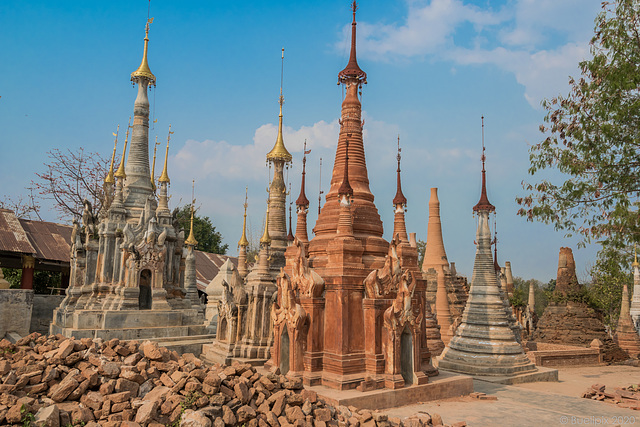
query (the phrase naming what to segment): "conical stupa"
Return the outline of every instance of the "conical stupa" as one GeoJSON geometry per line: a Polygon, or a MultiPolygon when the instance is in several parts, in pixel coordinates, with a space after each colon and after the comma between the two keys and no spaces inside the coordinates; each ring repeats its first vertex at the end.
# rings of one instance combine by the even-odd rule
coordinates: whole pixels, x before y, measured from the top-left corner
{"type": "Polygon", "coordinates": [[[510,376],[537,371],[535,365],[527,358],[510,327],[499,290],[491,252],[491,233],[489,225],[489,216],[496,208],[489,203],[486,192],[486,178],[484,164],[485,157],[483,148],[482,190],[480,201],[472,210],[478,214],[478,224],[476,236],[477,247],[471,286],[468,301],[462,317],[462,321],[449,345],[444,351],[439,362],[440,369],[472,375],[489,376],[510,376]]]}

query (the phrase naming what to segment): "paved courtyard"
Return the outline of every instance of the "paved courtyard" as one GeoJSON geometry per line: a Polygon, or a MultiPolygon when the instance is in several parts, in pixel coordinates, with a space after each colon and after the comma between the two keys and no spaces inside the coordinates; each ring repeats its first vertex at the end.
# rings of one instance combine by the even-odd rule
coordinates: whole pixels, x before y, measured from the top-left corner
{"type": "Polygon", "coordinates": [[[498,397],[497,401],[479,400],[468,397],[444,400],[386,410],[390,416],[406,417],[418,412],[437,413],[441,415],[445,423],[450,424],[460,421],[466,421],[469,426],[477,427],[486,426],[558,426],[585,425],[640,426],[640,411],[619,408],[612,404],[585,399],[579,396],[592,384],[599,383],[606,385],[607,390],[640,383],[640,368],[627,366],[602,366],[596,367],[561,368],[559,372],[559,382],[543,382],[510,386],[474,380],[474,390],[498,397]]]}

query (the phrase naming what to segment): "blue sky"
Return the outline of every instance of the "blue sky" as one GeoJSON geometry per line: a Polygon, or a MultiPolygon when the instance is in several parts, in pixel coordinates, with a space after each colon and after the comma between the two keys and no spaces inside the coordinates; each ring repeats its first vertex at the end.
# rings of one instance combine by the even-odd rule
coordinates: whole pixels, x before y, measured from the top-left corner
{"type": "MultiPolygon", "coordinates": [[[[489,200],[496,206],[500,264],[511,260],[514,275],[547,281],[555,276],[559,246],[573,247],[580,277],[585,278],[598,247],[576,248],[577,240],[554,231],[552,226],[527,222],[516,215],[515,196],[524,194],[520,182],[528,179],[528,147],[544,138],[537,130],[544,116],[540,101],[568,91],[568,75],[579,76],[578,62],[589,56],[588,44],[601,3],[595,0],[507,0],[503,1],[423,0],[361,0],[358,12],[358,61],[369,77],[362,100],[365,122],[365,146],[371,186],[389,238],[392,230],[396,140],[399,133],[402,148],[403,190],[408,199],[407,226],[425,240],[430,187],[439,187],[445,247],[449,258],[470,280],[475,252],[475,224],[471,209],[480,196],[481,118],[484,114],[489,200]]],[[[151,94],[152,113],[158,120],[150,134],[165,140],[170,123],[174,132],[170,149],[171,205],[181,204],[190,199],[192,178],[196,180],[196,194],[201,213],[210,217],[234,255],[241,230],[245,186],[249,186],[249,224],[256,239],[260,236],[265,207],[267,179],[265,156],[276,140],[281,48],[285,47],[284,96],[285,143],[295,158],[289,173],[294,201],[299,191],[303,139],[312,151],[308,159],[307,194],[311,201],[310,230],[317,213],[319,157],[323,159],[322,188],[327,191],[337,138],[342,89],[336,85],[338,72],[347,64],[351,15],[348,0],[310,1],[174,2],[153,0],[148,63],[158,82],[151,94]]],[[[57,148],[83,148],[110,156],[116,124],[125,127],[136,95],[128,76],[140,64],[148,2],[144,0],[99,2],[3,0],[0,4],[0,142],[3,151],[1,196],[20,196],[46,160],[46,151],[57,148]]],[[[54,212],[45,212],[45,219],[58,221],[54,212]]]]}

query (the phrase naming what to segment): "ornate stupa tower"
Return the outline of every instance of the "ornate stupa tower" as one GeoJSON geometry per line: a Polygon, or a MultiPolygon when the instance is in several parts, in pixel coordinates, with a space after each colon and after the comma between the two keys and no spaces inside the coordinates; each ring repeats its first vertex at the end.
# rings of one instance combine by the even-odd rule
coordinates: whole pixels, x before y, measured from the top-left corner
{"type": "Polygon", "coordinates": [[[632,299],[630,307],[630,314],[633,320],[635,327],[640,335],[640,263],[638,263],[636,250],[634,247],[634,261],[632,265],[633,267],[634,287],[632,299]]]}
{"type": "Polygon", "coordinates": [[[140,65],[131,75],[131,82],[138,87],[138,94],[134,106],[134,114],[129,155],[125,168],[126,176],[124,183],[124,205],[135,215],[132,219],[139,215],[145,205],[147,198],[153,194],[153,184],[150,178],[151,173],[149,162],[149,109],[148,88],[155,85],[156,79],[149,67],[147,58],[149,38],[149,24],[153,21],[152,17],[146,24],[143,57],[140,65]]]}
{"type": "Polygon", "coordinates": [[[482,187],[480,200],[472,209],[478,216],[478,224],[476,236],[477,248],[469,296],[462,320],[448,346],[444,351],[439,362],[439,368],[471,375],[500,376],[509,376],[536,371],[536,367],[525,355],[510,326],[500,293],[491,253],[491,231],[489,225],[489,215],[496,210],[487,198],[484,146],[483,142],[482,167],[482,187]]]}
{"type": "MultiPolygon", "coordinates": [[[[277,273],[281,267],[284,267],[285,263],[284,253],[288,245],[286,219],[286,198],[287,194],[284,176],[284,167],[293,160],[291,155],[285,146],[283,136],[283,107],[284,101],[282,85],[282,72],[279,102],[280,109],[279,116],[278,132],[275,144],[271,151],[266,156],[268,162],[273,165],[274,169],[273,177],[269,187],[269,208],[270,212],[268,226],[268,232],[271,237],[270,260],[270,268],[272,272],[277,273]]],[[[284,47],[282,50],[282,65],[284,60],[284,47]]]]}
{"type": "MultiPolygon", "coordinates": [[[[382,238],[383,228],[369,185],[365,159],[359,91],[366,80],[366,74],[358,65],[356,55],[356,1],[351,5],[353,15],[350,60],[338,77],[346,92],[342,105],[339,136],[330,188],[314,228],[315,236],[306,246],[302,239],[296,239],[286,252],[286,267],[278,277],[278,307],[274,303],[277,329],[274,328],[273,365],[295,368],[286,375],[302,375],[306,385],[320,384],[334,388],[367,390],[384,387],[399,388],[407,383],[424,384],[428,375],[437,373],[430,364],[431,354],[427,345],[424,309],[424,282],[415,279],[418,271],[417,250],[409,244],[405,230],[402,241],[396,238],[391,245],[382,238]],[[285,334],[284,321],[299,324],[285,334]],[[413,265],[403,265],[401,260],[413,259],[413,265]],[[292,349],[287,357],[286,348],[292,349]]],[[[394,204],[403,208],[406,199],[399,197],[394,204]]],[[[306,206],[306,196],[297,205],[306,206]]]]}
{"type": "Polygon", "coordinates": [[[143,58],[140,67],[132,73],[131,80],[139,86],[135,103],[133,127],[127,127],[123,153],[118,170],[113,174],[113,160],[106,179],[109,192],[116,178],[115,196],[103,217],[95,218],[89,203],[85,202],[81,224],[75,223],[72,238],[70,285],[66,297],[55,311],[50,328],[50,333],[81,338],[118,338],[124,340],[204,334],[203,308],[197,294],[195,275],[195,240],[190,238],[185,242],[184,233],[174,221],[168,206],[167,188],[170,182],[167,170],[170,130],[163,172],[159,180],[160,194],[157,203],[149,165],[148,134],[149,103],[147,96],[147,87],[155,84],[155,77],[149,69],[147,59],[150,19],[146,23],[143,58]],[[130,128],[132,128],[130,153],[126,156],[130,128]]]}
{"type": "MultiPolygon", "coordinates": [[[[359,96],[363,84],[367,83],[367,75],[358,65],[356,54],[356,12],[357,6],[354,0],[352,7],[353,14],[350,57],[347,65],[338,75],[339,84],[344,85],[346,94],[342,104],[339,137],[332,174],[331,186],[314,228],[315,236],[310,243],[309,250],[310,262],[313,268],[322,275],[319,269],[327,267],[327,246],[336,236],[340,206],[339,189],[342,183],[346,154],[346,141],[349,140],[349,178],[353,193],[351,209],[354,236],[363,246],[362,259],[367,270],[381,266],[389,245],[383,238],[383,225],[374,202],[374,197],[370,190],[364,150],[363,133],[363,122],[361,116],[361,104],[359,96]]],[[[365,275],[364,270],[361,275],[365,275]]]]}

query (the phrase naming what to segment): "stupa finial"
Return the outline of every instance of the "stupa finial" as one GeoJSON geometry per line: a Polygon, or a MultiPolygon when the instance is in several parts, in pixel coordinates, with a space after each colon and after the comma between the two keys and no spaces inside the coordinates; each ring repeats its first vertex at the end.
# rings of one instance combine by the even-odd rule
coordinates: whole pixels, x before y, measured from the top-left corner
{"type": "Polygon", "coordinates": [[[185,241],[185,244],[190,246],[195,247],[198,243],[194,236],[194,214],[195,208],[194,210],[196,200],[194,196],[194,192],[195,180],[193,180],[192,183],[192,198],[191,209],[190,228],[190,232],[188,237],[185,241]]]}
{"type": "Polygon", "coordinates": [[[634,245],[634,262],[632,264],[633,267],[640,267],[640,263],[638,263],[637,254],[637,248],[635,243],[634,245]]]}
{"type": "Polygon", "coordinates": [[[355,0],[352,3],[351,7],[353,15],[352,27],[351,44],[350,57],[347,66],[339,73],[338,77],[339,83],[344,83],[349,79],[354,79],[361,83],[367,83],[367,76],[365,72],[361,70],[357,62],[356,51],[356,16],[357,4],[355,0]]]}
{"type": "Polygon", "coordinates": [[[115,138],[114,142],[114,146],[112,154],[112,158],[111,158],[109,170],[104,182],[110,184],[111,184],[115,183],[114,172],[113,168],[117,146],[118,135],[119,131],[119,125],[118,123],[116,133],[111,133],[113,134],[115,138]]]}
{"type": "Polygon", "coordinates": [[[482,154],[481,158],[482,164],[482,183],[481,196],[479,202],[473,207],[473,211],[476,212],[483,211],[494,212],[495,208],[489,201],[487,196],[486,187],[486,179],[485,162],[486,158],[485,154],[484,135],[484,116],[482,116],[482,154]]]}
{"type": "Polygon", "coordinates": [[[260,240],[260,243],[266,245],[270,245],[271,243],[271,238],[268,231],[269,217],[269,198],[267,201],[267,205],[265,222],[264,231],[263,235],[260,240]]]}
{"type": "Polygon", "coordinates": [[[154,18],[148,18],[145,28],[144,48],[142,61],[138,69],[134,71],[131,75],[131,81],[135,83],[138,79],[146,79],[151,86],[155,85],[156,79],[154,75],[151,71],[148,64],[148,44],[149,40],[148,36],[150,24],[152,23],[154,18]]]}
{"type": "Polygon", "coordinates": [[[243,205],[244,209],[243,228],[242,234],[241,238],[238,243],[238,246],[241,246],[245,247],[249,246],[249,242],[246,236],[246,219],[247,215],[248,199],[248,187],[246,187],[245,190],[245,201],[243,205]]]}
{"type": "Polygon", "coordinates": [[[118,169],[115,174],[115,178],[116,177],[120,179],[124,179],[126,178],[125,167],[125,163],[127,147],[128,143],[129,131],[131,128],[131,117],[130,115],[129,120],[129,121],[126,132],[125,140],[122,157],[118,169]]]}
{"type": "Polygon", "coordinates": [[[400,138],[398,134],[398,138],[397,140],[398,144],[397,153],[397,191],[393,201],[394,206],[403,205],[403,206],[407,204],[407,200],[402,191],[401,184],[401,176],[400,174],[401,170],[400,166],[401,158],[400,138]]]}
{"type": "Polygon", "coordinates": [[[158,137],[156,134],[155,139],[153,157],[152,167],[150,179],[151,180],[152,188],[155,192],[156,189],[155,180],[155,169],[157,150],[157,146],[159,145],[158,141],[158,137]]]}
{"type": "Polygon", "coordinates": [[[296,201],[296,206],[302,206],[309,207],[309,201],[306,196],[305,192],[306,160],[306,155],[312,151],[305,148],[307,144],[305,139],[304,143],[303,154],[303,166],[301,182],[301,188],[300,193],[296,201]]]}
{"type": "Polygon", "coordinates": [[[347,137],[345,147],[345,162],[343,179],[341,185],[338,190],[338,193],[341,197],[346,195],[353,196],[353,190],[349,183],[348,170],[348,163],[349,157],[348,153],[349,147],[349,139],[352,135],[347,133],[347,137]]]}
{"type": "Polygon", "coordinates": [[[168,152],[171,135],[174,133],[171,129],[171,123],[169,126],[169,130],[167,139],[167,143],[165,153],[165,157],[163,171],[158,181],[162,183],[165,183],[170,184],[170,180],[168,174],[168,152]]]}
{"type": "Polygon", "coordinates": [[[283,137],[283,115],[282,111],[284,102],[283,91],[283,75],[284,53],[284,48],[282,48],[282,58],[281,79],[280,94],[278,102],[280,107],[278,131],[276,142],[273,148],[267,155],[267,161],[273,161],[280,160],[285,162],[289,162],[292,160],[292,156],[285,147],[283,137]]]}

